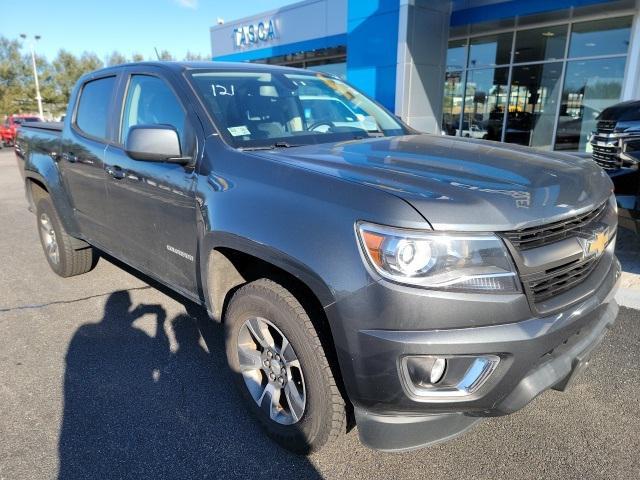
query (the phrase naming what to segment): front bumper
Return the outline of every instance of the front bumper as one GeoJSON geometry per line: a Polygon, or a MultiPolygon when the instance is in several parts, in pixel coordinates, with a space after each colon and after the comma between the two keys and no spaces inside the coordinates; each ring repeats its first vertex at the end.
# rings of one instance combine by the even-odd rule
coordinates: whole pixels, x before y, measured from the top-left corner
{"type": "Polygon", "coordinates": [[[562,311],[548,316],[531,318],[531,312],[527,306],[528,317],[522,318],[525,307],[520,304],[522,298],[502,296],[502,303],[492,303],[476,295],[441,298],[422,297],[407,304],[399,300],[395,304],[399,309],[378,311],[374,328],[367,328],[371,321],[349,318],[356,311],[377,315],[370,309],[388,304],[381,289],[389,287],[375,283],[349,301],[333,305],[328,310],[346,389],[353,404],[361,442],[373,448],[383,450],[405,450],[421,447],[449,439],[465,431],[481,418],[511,413],[525,406],[542,392],[550,388],[564,389],[588,361],[589,357],[617,316],[618,310],[614,297],[620,275],[620,265],[612,254],[599,275],[592,275],[593,291],[586,299],[562,311]],[[488,380],[473,394],[461,398],[425,399],[413,397],[403,382],[399,371],[400,359],[405,355],[452,355],[495,354],[501,357],[500,363],[488,380]],[[411,328],[415,315],[421,315],[424,323],[433,327],[427,330],[411,328]],[[448,310],[442,310],[439,299],[448,303],[448,310]],[[424,319],[431,313],[438,316],[438,320],[424,319]],[[354,323],[359,326],[355,330],[343,328],[354,323]],[[506,324],[505,315],[511,315],[512,322],[506,324]],[[442,327],[448,320],[455,328],[442,327]],[[383,327],[385,320],[387,325],[394,325],[393,329],[383,327]],[[336,330],[342,327],[342,331],[336,337],[336,330]]]}

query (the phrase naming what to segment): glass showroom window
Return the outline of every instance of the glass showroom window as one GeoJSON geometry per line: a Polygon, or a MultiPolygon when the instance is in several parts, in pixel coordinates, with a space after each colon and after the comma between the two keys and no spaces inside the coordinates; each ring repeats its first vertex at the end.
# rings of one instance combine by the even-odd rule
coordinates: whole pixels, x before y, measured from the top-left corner
{"type": "Polygon", "coordinates": [[[474,38],[470,40],[468,68],[473,68],[485,66],[492,66],[506,64],[510,63],[513,33],[505,33],[474,38]]]}
{"type": "Polygon", "coordinates": [[[550,60],[559,60],[564,59],[568,25],[562,25],[517,31],[514,53],[514,62],[519,63],[532,62],[550,60]]]}
{"type": "Polygon", "coordinates": [[[460,136],[500,141],[502,134],[503,122],[508,90],[507,86],[508,68],[491,68],[489,69],[477,69],[468,71],[466,81],[464,109],[462,128],[457,129],[456,134],[460,136]]]}
{"type": "Polygon", "coordinates": [[[595,125],[595,118],[603,109],[619,101],[622,88],[632,17],[628,16],[544,26],[449,41],[442,126],[445,134],[491,139],[541,148],[574,151],[588,149],[588,138],[595,125]]]}
{"type": "Polygon", "coordinates": [[[625,57],[603,59],[569,61],[567,65],[557,130],[555,150],[574,150],[585,151],[588,144],[589,136],[596,128],[596,118],[603,109],[619,101],[621,92],[625,67],[625,57]]]}
{"type": "Polygon", "coordinates": [[[622,89],[626,59],[629,42],[632,17],[625,17],[577,23],[572,26],[569,50],[569,57],[610,56],[609,58],[571,60],[567,62],[560,108],[555,145],[555,150],[586,151],[589,146],[588,137],[596,128],[596,118],[603,109],[619,101],[622,89]]]}
{"type": "Polygon", "coordinates": [[[443,132],[448,135],[455,135],[458,128],[463,103],[464,87],[463,71],[466,66],[467,50],[468,46],[466,38],[462,40],[449,42],[449,46],[447,54],[446,71],[444,88],[443,107],[443,115],[441,127],[443,132]]]}
{"type": "Polygon", "coordinates": [[[443,112],[442,129],[445,134],[450,135],[456,135],[463,103],[464,85],[461,71],[446,72],[443,103],[443,112]]]}
{"type": "Polygon", "coordinates": [[[509,100],[509,109],[507,117],[507,124],[504,141],[528,146],[552,148],[553,143],[553,132],[557,107],[557,101],[560,89],[560,82],[562,67],[562,63],[558,62],[518,66],[513,67],[509,100]]]}

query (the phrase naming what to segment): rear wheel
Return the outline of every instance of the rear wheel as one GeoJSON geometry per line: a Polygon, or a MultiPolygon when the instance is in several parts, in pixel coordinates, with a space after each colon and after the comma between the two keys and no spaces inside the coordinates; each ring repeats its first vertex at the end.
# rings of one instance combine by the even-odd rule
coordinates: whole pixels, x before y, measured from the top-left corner
{"type": "Polygon", "coordinates": [[[85,273],[93,269],[97,260],[97,255],[95,251],[90,245],[83,241],[70,236],[63,227],[49,197],[45,196],[38,201],[36,211],[39,236],[45,256],[52,270],[61,277],[69,277],[85,273]]]}
{"type": "Polygon", "coordinates": [[[237,383],[249,409],[254,412],[268,435],[284,447],[298,453],[309,453],[316,450],[345,431],[346,427],[344,402],[337,387],[317,333],[309,317],[297,299],[281,285],[266,279],[260,279],[244,286],[237,291],[230,302],[225,316],[226,332],[226,348],[229,364],[236,377],[237,383]]]}

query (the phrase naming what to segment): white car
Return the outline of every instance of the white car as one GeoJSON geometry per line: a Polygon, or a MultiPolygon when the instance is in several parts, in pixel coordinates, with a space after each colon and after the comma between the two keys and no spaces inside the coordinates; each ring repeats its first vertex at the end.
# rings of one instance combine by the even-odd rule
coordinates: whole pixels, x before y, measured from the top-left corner
{"type": "MultiPolygon", "coordinates": [[[[488,132],[476,124],[472,124],[470,128],[462,130],[462,137],[481,139],[485,139],[488,132]]],[[[459,135],[460,130],[456,129],[456,135],[459,135]]],[[[468,124],[463,125],[468,127],[468,124]]]]}
{"type": "Polygon", "coordinates": [[[316,130],[320,132],[326,132],[332,125],[338,127],[353,127],[365,130],[369,132],[376,132],[380,129],[373,118],[365,115],[354,112],[347,104],[334,97],[323,96],[301,95],[299,98],[302,104],[305,118],[312,130],[316,130]],[[317,124],[317,128],[312,127],[317,124]]]}

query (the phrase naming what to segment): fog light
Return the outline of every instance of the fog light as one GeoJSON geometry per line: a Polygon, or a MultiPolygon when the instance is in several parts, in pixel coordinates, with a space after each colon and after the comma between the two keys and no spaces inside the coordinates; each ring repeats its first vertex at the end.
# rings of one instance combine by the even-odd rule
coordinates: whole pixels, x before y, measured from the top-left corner
{"type": "Polygon", "coordinates": [[[435,384],[439,382],[442,378],[445,371],[446,365],[446,359],[442,358],[437,358],[433,364],[430,375],[430,383],[435,384]]]}
{"type": "Polygon", "coordinates": [[[501,359],[495,355],[484,355],[480,356],[468,355],[449,355],[443,356],[425,355],[405,356],[401,363],[401,374],[404,380],[403,384],[411,396],[418,397],[425,400],[438,397],[461,397],[473,394],[485,383],[494,371],[501,359]]]}
{"type": "Polygon", "coordinates": [[[422,386],[434,385],[440,381],[444,375],[447,363],[447,361],[444,357],[428,356],[413,356],[411,357],[407,357],[406,364],[410,378],[414,384],[422,386]]]}

